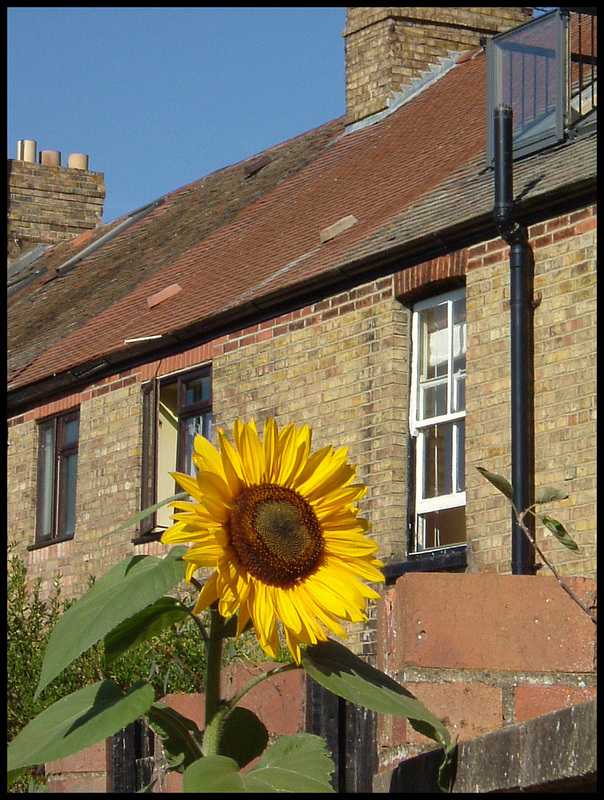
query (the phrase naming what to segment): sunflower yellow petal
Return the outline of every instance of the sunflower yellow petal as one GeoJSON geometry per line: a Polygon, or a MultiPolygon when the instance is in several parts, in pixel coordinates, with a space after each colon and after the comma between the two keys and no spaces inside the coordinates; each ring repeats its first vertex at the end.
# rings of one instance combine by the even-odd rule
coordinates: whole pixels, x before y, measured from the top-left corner
{"type": "Polygon", "coordinates": [[[277,425],[273,417],[266,420],[263,435],[263,448],[265,468],[263,480],[270,483],[277,482],[278,472],[278,457],[279,437],[277,425]]]}
{"type": "Polygon", "coordinates": [[[202,499],[199,486],[196,479],[185,474],[176,472],[168,472],[185,492],[186,491],[191,497],[198,501],[202,499]]]}
{"type": "Polygon", "coordinates": [[[279,437],[279,467],[276,482],[289,488],[293,487],[298,475],[307,462],[311,438],[310,429],[305,424],[298,432],[293,424],[285,426],[279,437]]]}
{"type": "Polygon", "coordinates": [[[204,499],[209,496],[215,501],[227,505],[232,505],[233,500],[233,496],[227,483],[224,477],[215,473],[208,471],[198,471],[196,478],[198,485],[204,499]]]}
{"type": "Polygon", "coordinates": [[[234,437],[235,447],[240,456],[244,479],[248,486],[261,483],[264,470],[264,457],[262,448],[253,419],[248,426],[236,419],[234,426],[234,437]]]}
{"type": "Polygon", "coordinates": [[[299,645],[299,641],[296,636],[287,629],[283,632],[285,633],[286,641],[288,647],[293,657],[296,664],[300,665],[301,661],[301,653],[299,645]]]}
{"type": "MultiPolygon", "coordinates": [[[[372,582],[384,582],[384,575],[378,570],[378,565],[383,566],[382,562],[367,556],[353,559],[339,557],[326,554],[327,569],[335,570],[337,563],[337,569],[351,577],[355,576],[364,580],[372,582]]],[[[371,590],[377,599],[380,596],[371,590]]],[[[364,588],[369,588],[362,584],[358,584],[364,588]]]]}
{"type": "Polygon", "coordinates": [[[302,631],[302,622],[289,594],[287,591],[278,587],[271,587],[273,590],[273,599],[277,615],[285,627],[297,635],[302,631]]]}
{"type": "Polygon", "coordinates": [[[200,435],[196,435],[194,442],[194,452],[192,458],[193,462],[199,470],[204,471],[212,472],[218,475],[224,479],[222,460],[219,453],[210,441],[200,435]]]}
{"type": "Polygon", "coordinates": [[[252,601],[251,617],[261,646],[272,658],[276,658],[278,650],[278,636],[276,624],[276,618],[269,591],[269,587],[259,581],[256,580],[254,597],[252,601]]]}
{"type": "Polygon", "coordinates": [[[241,604],[239,611],[237,625],[236,640],[240,637],[245,627],[250,619],[250,616],[247,602],[241,604]]]}
{"type": "Polygon", "coordinates": [[[330,458],[324,460],[318,469],[303,483],[298,485],[298,490],[311,502],[345,486],[356,476],[356,468],[347,463],[347,448],[343,448],[331,454],[330,458]]]}
{"type": "Polygon", "coordinates": [[[225,479],[231,492],[232,497],[236,498],[244,486],[243,473],[239,456],[231,444],[224,435],[223,431],[219,429],[218,432],[221,460],[225,479]]]}
{"type": "Polygon", "coordinates": [[[366,532],[371,528],[371,523],[366,519],[357,517],[347,509],[344,513],[332,513],[325,515],[321,522],[322,529],[325,534],[336,536],[352,534],[365,536],[366,532]]]}
{"type": "Polygon", "coordinates": [[[298,475],[292,486],[297,491],[304,495],[304,488],[307,482],[311,482],[311,487],[313,484],[313,477],[318,472],[324,470],[329,463],[333,453],[333,446],[326,446],[309,457],[306,464],[298,475]]]}
{"type": "Polygon", "coordinates": [[[332,516],[335,511],[347,510],[357,512],[353,504],[360,499],[366,494],[366,487],[361,484],[354,484],[332,492],[324,497],[320,497],[312,503],[316,516],[321,520],[328,516],[332,516]]]}
{"type": "Polygon", "coordinates": [[[199,614],[211,605],[218,600],[217,583],[218,574],[214,572],[202,589],[193,610],[193,614],[199,614]]]}
{"type": "Polygon", "coordinates": [[[366,601],[365,596],[362,592],[360,582],[348,573],[343,572],[334,558],[329,558],[329,568],[323,566],[314,574],[307,584],[308,591],[316,598],[317,602],[334,613],[338,618],[353,621],[363,621],[367,619],[364,610],[366,601]]]}
{"type": "Polygon", "coordinates": [[[204,567],[215,567],[223,551],[221,547],[216,543],[209,542],[205,542],[200,544],[193,544],[183,557],[183,560],[195,564],[195,568],[204,567]]]}
{"type": "Polygon", "coordinates": [[[301,585],[297,600],[305,610],[308,615],[316,615],[323,625],[330,629],[333,633],[342,638],[348,639],[346,632],[333,616],[326,611],[323,606],[314,601],[312,597],[306,590],[306,584],[301,585]]]}
{"type": "Polygon", "coordinates": [[[352,559],[373,553],[378,549],[378,545],[372,540],[364,536],[339,531],[333,532],[325,532],[325,551],[345,558],[352,559]]]}

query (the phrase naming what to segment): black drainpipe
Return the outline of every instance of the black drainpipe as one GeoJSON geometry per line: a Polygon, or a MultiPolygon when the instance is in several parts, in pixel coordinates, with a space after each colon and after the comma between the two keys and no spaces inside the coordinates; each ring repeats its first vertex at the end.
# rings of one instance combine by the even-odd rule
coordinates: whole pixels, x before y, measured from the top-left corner
{"type": "MultiPolygon", "coordinates": [[[[513,176],[512,107],[502,104],[494,110],[494,216],[497,229],[503,239],[510,247],[511,377],[511,473],[515,507],[521,511],[534,504],[534,425],[533,408],[533,307],[532,294],[533,272],[533,256],[526,231],[513,217],[513,176]]],[[[511,558],[512,574],[534,574],[534,551],[512,513],[512,551],[511,558]]],[[[534,534],[534,519],[528,514],[524,522],[534,534]]]]}

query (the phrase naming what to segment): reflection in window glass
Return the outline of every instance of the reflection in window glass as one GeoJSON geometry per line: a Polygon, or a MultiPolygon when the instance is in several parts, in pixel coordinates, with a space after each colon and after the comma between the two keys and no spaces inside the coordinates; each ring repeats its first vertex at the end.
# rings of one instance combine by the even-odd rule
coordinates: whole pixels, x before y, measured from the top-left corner
{"type": "Polygon", "coordinates": [[[79,411],[71,411],[64,414],[45,420],[39,424],[38,447],[36,538],[37,542],[74,536],[76,524],[76,499],[79,432],[79,411]]]}

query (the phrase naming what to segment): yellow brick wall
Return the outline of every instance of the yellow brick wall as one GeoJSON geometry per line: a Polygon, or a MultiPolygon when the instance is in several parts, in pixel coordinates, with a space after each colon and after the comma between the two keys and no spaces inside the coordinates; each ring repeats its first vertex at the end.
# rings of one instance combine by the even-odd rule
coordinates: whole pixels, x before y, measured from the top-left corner
{"type": "Polygon", "coordinates": [[[49,245],[72,239],[78,235],[101,225],[105,195],[104,174],[62,167],[8,160],[8,262],[25,254],[38,244],[49,245]]]}
{"type": "MultiPolygon", "coordinates": [[[[31,578],[42,577],[49,591],[54,571],[61,570],[65,595],[81,593],[89,574],[100,575],[121,558],[138,552],[165,552],[162,545],[133,546],[134,528],[107,539],[99,538],[140,509],[142,382],[212,360],[215,422],[230,432],[234,419],[256,417],[261,429],[266,415],[276,416],[279,423],[309,424],[313,429],[313,450],[328,444],[349,447],[349,460],[359,466],[358,478],[370,488],[361,505],[385,560],[403,559],[406,534],[409,353],[409,311],[396,297],[417,295],[422,281],[461,279],[466,269],[468,335],[466,449],[468,554],[470,571],[510,572],[510,514],[505,500],[474,469],[479,465],[510,478],[509,323],[509,251],[500,238],[364,285],[299,310],[228,335],[187,352],[116,376],[59,402],[30,412],[9,422],[8,479],[9,536],[29,562],[31,578]],[[74,540],[28,551],[35,534],[37,418],[78,405],[81,413],[76,532],[74,540]]],[[[542,299],[535,311],[535,390],[536,484],[563,487],[571,496],[548,510],[565,525],[582,549],[578,555],[566,550],[548,534],[539,530],[540,543],[564,575],[595,575],[596,454],[595,435],[595,208],[587,208],[532,226],[528,232],[535,251],[535,291],[542,299]]],[[[365,651],[372,649],[365,630],[357,633],[365,651]]]]}
{"type": "Polygon", "coordinates": [[[280,426],[289,422],[309,425],[313,431],[313,451],[330,444],[349,447],[349,461],[358,466],[358,479],[370,488],[362,503],[363,509],[371,509],[372,535],[380,545],[380,555],[389,559],[403,556],[404,518],[401,512],[406,502],[406,422],[408,371],[408,313],[393,297],[393,278],[388,277],[285,316],[228,338],[224,354],[215,358],[213,364],[214,409],[216,424],[230,431],[237,416],[247,421],[254,415],[261,431],[266,416],[275,416],[280,426]]]}
{"type": "MultiPolygon", "coordinates": [[[[538,523],[537,536],[545,554],[563,575],[595,576],[596,520],[596,207],[583,209],[528,228],[535,259],[534,293],[538,304],[534,312],[535,487],[550,485],[567,491],[569,499],[543,507],[543,511],[563,523],[582,550],[579,555],[566,550],[538,523]]],[[[468,532],[472,571],[510,572],[510,513],[506,502],[474,469],[479,465],[510,478],[510,405],[509,272],[508,249],[499,238],[470,249],[467,280],[467,316],[468,324],[466,458],[468,532]]]]}
{"type": "Polygon", "coordinates": [[[427,71],[442,58],[446,58],[453,52],[460,52],[476,48],[482,36],[490,36],[521,24],[531,18],[532,7],[493,8],[489,7],[463,8],[452,7],[398,8],[348,7],[346,28],[344,32],[346,59],[346,92],[347,124],[355,122],[387,108],[387,101],[427,71]]]}

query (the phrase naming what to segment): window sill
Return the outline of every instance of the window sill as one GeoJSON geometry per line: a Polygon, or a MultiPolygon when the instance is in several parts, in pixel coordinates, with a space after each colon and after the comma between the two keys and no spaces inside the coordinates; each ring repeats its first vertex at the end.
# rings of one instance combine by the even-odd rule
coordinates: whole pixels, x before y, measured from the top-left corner
{"type": "Polygon", "coordinates": [[[381,570],[385,577],[386,583],[392,583],[399,577],[409,572],[430,572],[459,570],[467,568],[467,543],[423,552],[409,556],[406,561],[386,564],[381,570]]]}
{"type": "Polygon", "coordinates": [[[63,542],[72,540],[74,537],[74,533],[69,535],[45,540],[39,542],[35,542],[34,544],[27,546],[27,550],[31,551],[58,544],[63,542]]]}
{"type": "Polygon", "coordinates": [[[132,539],[131,542],[134,545],[139,545],[144,544],[149,542],[160,541],[161,537],[167,528],[163,529],[144,534],[140,534],[132,539]]]}

